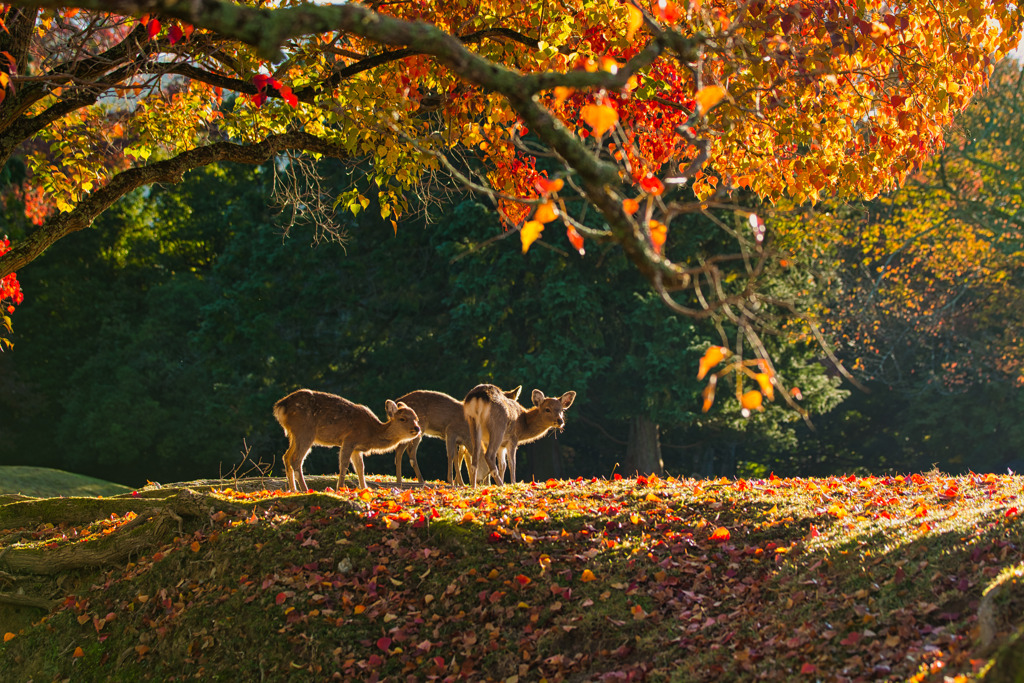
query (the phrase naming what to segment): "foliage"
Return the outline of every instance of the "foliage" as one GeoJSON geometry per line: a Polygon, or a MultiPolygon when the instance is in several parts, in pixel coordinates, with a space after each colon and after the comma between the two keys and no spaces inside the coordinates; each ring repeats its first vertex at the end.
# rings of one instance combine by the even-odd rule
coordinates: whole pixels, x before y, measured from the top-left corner
{"type": "Polygon", "coordinates": [[[1019,176],[1024,154],[1019,138],[1024,122],[1024,95],[1020,63],[1009,58],[998,66],[988,90],[960,115],[949,144],[899,191],[870,202],[845,206],[831,201],[779,221],[781,250],[788,251],[796,271],[811,282],[805,287],[846,360],[866,378],[916,394],[962,393],[975,384],[991,381],[1019,382],[1022,371],[1021,259],[1024,254],[1022,195],[1019,176]]]}
{"type": "MultiPolygon", "coordinates": [[[[718,681],[724,676],[788,681],[807,676],[929,681],[970,680],[989,664],[975,636],[978,604],[987,588],[1022,566],[1021,478],[997,475],[952,477],[934,472],[907,476],[704,480],[665,478],[558,480],[496,488],[378,488],[294,495],[279,491],[220,489],[201,497],[206,510],[129,561],[64,577],[64,598],[42,622],[6,632],[0,653],[4,667],[37,679],[128,680],[237,677],[382,679],[448,677],[501,680],[512,678],[718,681]]],[[[6,561],[37,551],[64,557],[135,529],[160,490],[115,499],[127,511],[74,523],[28,521],[32,503],[0,506],[6,561]]],[[[1019,610],[998,613],[997,645],[1020,625],[1019,610]]]]}
{"type": "MultiPolygon", "coordinates": [[[[52,243],[90,223],[118,197],[152,183],[178,181],[186,170],[219,161],[262,163],[288,152],[372,160],[372,173],[339,192],[331,207],[360,212],[375,198],[384,219],[407,215],[411,194],[438,186],[434,175],[442,170],[491,194],[512,226],[519,227],[539,198],[554,202],[572,245],[615,243],[677,312],[731,321],[756,355],[763,357],[757,308],[766,301],[756,285],[767,265],[761,217],[751,218],[752,235],[741,238],[747,271],[730,285],[717,259],[675,263],[661,253],[679,215],[729,206],[732,191],[745,187],[766,199],[816,200],[822,192],[869,197],[896,186],[942,142],[942,129],[984,84],[996,58],[1017,43],[1021,16],[1005,4],[971,0],[940,8],[928,0],[846,3],[824,0],[799,7],[774,1],[633,5],[614,2],[518,5],[511,15],[502,3],[399,2],[372,8],[360,5],[256,7],[215,0],[204,4],[86,0],[39,11],[19,2],[0,4],[3,109],[10,114],[0,120],[0,161],[23,148],[32,171],[25,194],[44,189],[51,215],[0,258],[4,276],[30,262],[52,243]],[[601,226],[589,228],[565,206],[576,195],[601,216],[601,226]],[[564,163],[550,178],[536,172],[536,155],[552,153],[564,163]],[[669,201],[663,195],[666,184],[687,184],[693,197],[669,201]]],[[[314,209],[323,203],[322,187],[296,156],[278,167],[293,174],[288,193],[300,208],[314,209]]],[[[543,222],[534,220],[529,228],[535,238],[543,222]]]]}

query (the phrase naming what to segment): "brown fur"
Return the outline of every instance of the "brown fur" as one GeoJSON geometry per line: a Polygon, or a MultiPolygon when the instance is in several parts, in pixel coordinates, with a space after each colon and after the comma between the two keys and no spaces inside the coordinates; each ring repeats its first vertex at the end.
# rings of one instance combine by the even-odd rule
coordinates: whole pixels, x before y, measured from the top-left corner
{"type": "Polygon", "coordinates": [[[473,463],[471,478],[474,486],[480,478],[488,473],[498,482],[502,482],[502,476],[497,470],[497,457],[502,448],[506,451],[505,456],[510,469],[512,483],[515,483],[516,452],[519,445],[540,439],[552,429],[562,430],[565,424],[564,413],[573,403],[576,393],[570,390],[558,398],[548,398],[536,388],[531,395],[534,406],[528,409],[502,395],[497,386],[483,383],[471,390],[463,400],[465,417],[469,426],[472,443],[473,463]]]}
{"type": "Polygon", "coordinates": [[[289,447],[283,457],[289,491],[308,491],[302,472],[302,464],[312,446],[339,446],[339,471],[337,488],[342,486],[350,461],[354,464],[360,488],[365,488],[363,455],[388,452],[401,443],[418,437],[422,433],[415,412],[407,406],[388,399],[385,405],[389,420],[382,423],[369,408],[333,394],[303,389],[294,392],[279,400],[274,407],[274,415],[289,438],[289,447]]]}
{"type": "MultiPolygon", "coordinates": [[[[398,484],[402,482],[402,466],[404,454],[408,452],[410,461],[420,483],[425,482],[418,467],[417,452],[423,436],[445,439],[447,455],[447,480],[450,485],[457,479],[459,485],[464,485],[460,466],[464,460],[467,465],[467,472],[471,472],[468,448],[471,442],[469,428],[465,418],[462,402],[447,394],[434,391],[422,390],[408,393],[397,400],[406,404],[416,412],[422,431],[420,436],[399,445],[396,451],[396,475],[398,484]]],[[[521,386],[501,394],[514,401],[519,397],[521,386]]]]}

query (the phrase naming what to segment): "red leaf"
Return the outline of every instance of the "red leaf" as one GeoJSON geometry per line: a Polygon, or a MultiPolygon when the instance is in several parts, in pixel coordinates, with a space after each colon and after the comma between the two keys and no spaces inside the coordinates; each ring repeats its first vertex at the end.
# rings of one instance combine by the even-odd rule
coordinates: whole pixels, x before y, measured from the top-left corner
{"type": "Polygon", "coordinates": [[[570,242],[582,257],[585,253],[583,237],[570,225],[567,229],[567,236],[570,242]]]}
{"type": "Polygon", "coordinates": [[[804,663],[800,671],[801,674],[812,674],[817,671],[817,667],[810,663],[804,663]]]}
{"type": "Polygon", "coordinates": [[[523,574],[520,574],[515,577],[515,579],[521,586],[525,586],[531,583],[531,579],[523,574]]]}
{"type": "Polygon", "coordinates": [[[170,28],[168,34],[169,40],[172,45],[176,43],[183,38],[184,34],[179,26],[175,25],[170,28]]]}
{"type": "Polygon", "coordinates": [[[161,27],[159,20],[153,18],[147,25],[147,34],[150,39],[154,38],[159,32],[161,27]]]}
{"type": "Polygon", "coordinates": [[[712,541],[728,541],[730,538],[730,534],[729,530],[724,527],[717,527],[710,537],[712,541]]]}
{"type": "Polygon", "coordinates": [[[284,603],[287,598],[286,592],[280,592],[276,595],[275,602],[278,606],[284,603]]]}
{"type": "Polygon", "coordinates": [[[664,184],[656,177],[652,175],[648,175],[641,179],[639,183],[641,188],[646,192],[657,196],[662,194],[664,191],[664,184]]]}
{"type": "Polygon", "coordinates": [[[392,642],[391,638],[386,636],[379,638],[376,642],[376,646],[384,652],[388,652],[390,646],[392,642]]]}

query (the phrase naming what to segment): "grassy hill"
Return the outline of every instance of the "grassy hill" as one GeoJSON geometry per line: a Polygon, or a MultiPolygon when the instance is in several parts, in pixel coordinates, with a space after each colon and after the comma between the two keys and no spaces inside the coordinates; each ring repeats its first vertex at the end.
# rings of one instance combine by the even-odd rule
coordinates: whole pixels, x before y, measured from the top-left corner
{"type": "MultiPolygon", "coordinates": [[[[26,621],[1,620],[0,671],[19,671],[23,681],[325,680],[664,681],[1015,680],[1024,590],[1017,584],[1024,572],[1023,478],[992,475],[949,477],[936,472],[908,477],[740,480],[638,479],[551,481],[480,489],[434,486],[397,489],[381,477],[372,489],[295,495],[242,488],[167,488],[114,498],[15,502],[0,506],[0,577],[12,584],[1,590],[39,600],[26,621]]],[[[313,478],[323,488],[330,478],[313,478]]]]}
{"type": "Polygon", "coordinates": [[[71,496],[105,496],[114,495],[131,491],[129,487],[86,476],[49,468],[18,466],[2,466],[0,470],[0,494],[19,494],[36,497],[71,496]]]}

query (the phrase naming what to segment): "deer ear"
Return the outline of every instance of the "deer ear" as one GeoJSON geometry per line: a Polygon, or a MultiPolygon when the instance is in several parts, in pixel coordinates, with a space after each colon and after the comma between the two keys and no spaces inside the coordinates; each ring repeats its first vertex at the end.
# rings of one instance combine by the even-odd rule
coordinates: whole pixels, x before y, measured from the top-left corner
{"type": "Polygon", "coordinates": [[[540,405],[544,401],[545,397],[544,393],[538,389],[534,389],[531,394],[531,398],[534,405],[540,405]]]}
{"type": "Polygon", "coordinates": [[[512,390],[510,398],[513,400],[518,400],[522,390],[522,384],[512,390]]]}
{"type": "Polygon", "coordinates": [[[385,405],[386,414],[390,417],[398,410],[398,406],[392,399],[387,399],[385,405]]]}
{"type": "Polygon", "coordinates": [[[576,391],[569,391],[561,396],[560,400],[566,410],[571,406],[576,396],[576,391]]]}

